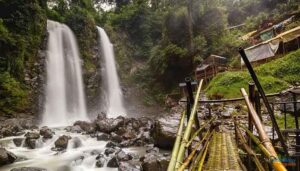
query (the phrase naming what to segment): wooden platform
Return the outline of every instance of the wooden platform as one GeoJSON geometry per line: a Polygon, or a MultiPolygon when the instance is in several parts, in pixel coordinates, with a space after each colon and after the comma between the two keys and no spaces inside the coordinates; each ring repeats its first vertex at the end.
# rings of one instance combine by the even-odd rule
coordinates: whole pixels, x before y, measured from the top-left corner
{"type": "Polygon", "coordinates": [[[209,147],[209,156],[205,166],[204,165],[204,170],[207,171],[242,171],[242,169],[239,163],[240,159],[239,158],[238,150],[236,146],[235,142],[232,138],[230,133],[225,133],[217,132],[219,133],[215,133],[212,139],[211,143],[209,147]]]}

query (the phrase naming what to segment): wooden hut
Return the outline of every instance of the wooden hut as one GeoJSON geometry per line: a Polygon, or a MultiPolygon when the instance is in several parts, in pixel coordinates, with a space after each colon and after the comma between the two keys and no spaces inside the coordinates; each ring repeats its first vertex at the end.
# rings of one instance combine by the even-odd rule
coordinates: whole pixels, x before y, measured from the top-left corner
{"type": "Polygon", "coordinates": [[[227,59],[224,57],[212,54],[207,58],[197,67],[195,72],[195,76],[197,80],[203,79],[205,82],[206,83],[214,77],[217,73],[226,71],[227,70],[227,66],[226,65],[227,59]]]}

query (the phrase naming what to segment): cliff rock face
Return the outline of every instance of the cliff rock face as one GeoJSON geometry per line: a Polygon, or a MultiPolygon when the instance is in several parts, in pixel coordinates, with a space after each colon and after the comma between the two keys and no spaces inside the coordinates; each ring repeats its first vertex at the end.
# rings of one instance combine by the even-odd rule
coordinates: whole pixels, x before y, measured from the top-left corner
{"type": "MultiPolygon", "coordinates": [[[[86,98],[87,106],[88,113],[92,116],[96,116],[101,110],[101,94],[102,90],[101,83],[102,82],[101,77],[101,49],[97,40],[93,48],[91,61],[96,67],[97,68],[89,69],[83,68],[83,76],[85,87],[86,98]]],[[[98,36],[97,39],[98,41],[98,36]]]]}
{"type": "Polygon", "coordinates": [[[47,51],[48,33],[45,27],[45,35],[43,36],[43,40],[40,45],[37,56],[36,60],[33,65],[34,66],[28,67],[26,67],[25,72],[25,83],[29,91],[29,96],[30,107],[27,113],[30,113],[37,117],[39,116],[39,114],[43,112],[44,99],[44,95],[45,89],[44,91],[46,80],[46,63],[47,51]]]}

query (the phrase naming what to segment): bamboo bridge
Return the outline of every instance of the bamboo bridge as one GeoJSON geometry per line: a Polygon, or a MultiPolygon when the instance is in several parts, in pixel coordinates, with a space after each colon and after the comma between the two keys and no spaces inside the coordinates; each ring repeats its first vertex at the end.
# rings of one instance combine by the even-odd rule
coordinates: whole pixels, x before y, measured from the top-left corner
{"type": "Polygon", "coordinates": [[[284,106],[285,126],[286,129],[286,105],[291,103],[294,107],[293,113],[295,120],[295,125],[296,129],[288,130],[280,130],[274,114],[274,107],[275,103],[270,103],[267,97],[279,95],[278,94],[266,95],[243,49],[240,49],[240,53],[249,71],[254,83],[249,83],[249,92],[247,93],[245,89],[241,88],[242,98],[214,101],[204,100],[200,100],[200,96],[203,80],[200,81],[194,98],[191,80],[187,78],[185,83],[186,105],[186,110],[182,113],[180,122],[178,128],[177,134],[168,168],[168,171],[182,171],[186,170],[193,171],[242,171],[251,170],[265,171],[269,170],[282,171],[300,171],[300,133],[297,110],[297,102],[296,94],[300,94],[300,92],[292,92],[294,97],[293,101],[277,103],[284,106]],[[248,124],[243,124],[235,117],[230,119],[234,124],[234,131],[220,129],[222,120],[220,117],[210,115],[210,120],[199,120],[197,109],[199,103],[213,103],[234,102],[237,101],[244,101],[248,110],[248,124]],[[261,99],[271,119],[273,133],[271,137],[266,133],[264,124],[261,114],[261,99]],[[291,144],[290,137],[294,137],[297,144],[291,144]],[[276,134],[279,142],[276,142],[274,136],[276,134]],[[291,132],[294,136],[288,136],[291,132]],[[254,132],[254,126],[256,131],[254,132]]]}

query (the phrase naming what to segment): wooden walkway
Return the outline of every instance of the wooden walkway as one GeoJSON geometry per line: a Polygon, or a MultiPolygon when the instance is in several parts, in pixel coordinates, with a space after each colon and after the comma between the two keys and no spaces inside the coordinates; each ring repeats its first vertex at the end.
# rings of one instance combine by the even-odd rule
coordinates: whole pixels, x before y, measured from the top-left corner
{"type": "Polygon", "coordinates": [[[212,138],[211,143],[209,147],[209,157],[204,168],[205,171],[242,171],[242,168],[240,167],[238,150],[234,141],[230,133],[220,132],[216,132],[212,138]]]}

